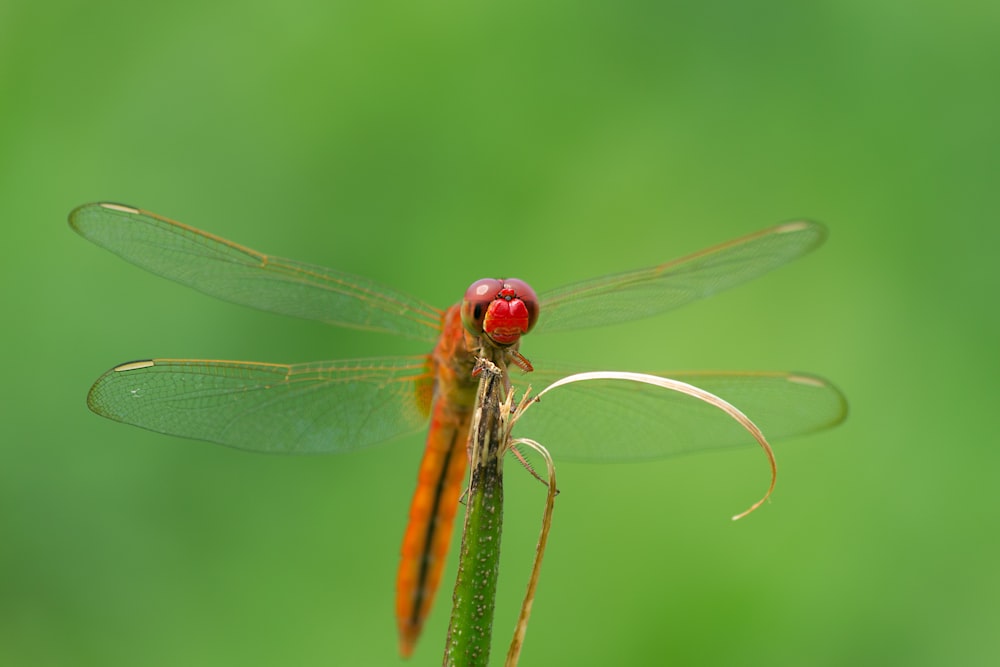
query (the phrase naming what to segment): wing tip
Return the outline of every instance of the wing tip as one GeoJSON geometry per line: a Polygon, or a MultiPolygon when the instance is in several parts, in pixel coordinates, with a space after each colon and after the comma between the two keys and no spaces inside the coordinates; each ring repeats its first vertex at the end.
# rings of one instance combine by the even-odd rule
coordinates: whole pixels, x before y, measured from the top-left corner
{"type": "Polygon", "coordinates": [[[156,365],[155,361],[151,359],[136,360],[119,364],[108,370],[97,379],[89,390],[87,397],[87,407],[96,414],[117,421],[123,421],[121,414],[117,411],[110,409],[108,404],[100,399],[106,390],[109,382],[114,382],[114,378],[120,373],[148,368],[156,365]]]}
{"type": "Polygon", "coordinates": [[[849,403],[845,394],[835,385],[825,378],[805,372],[791,372],[786,375],[787,381],[828,391],[836,397],[840,408],[838,413],[831,421],[815,430],[821,430],[834,427],[846,421],[850,411],[849,407],[849,403]]]}
{"type": "Polygon", "coordinates": [[[819,377],[803,373],[796,372],[786,376],[788,381],[798,384],[808,385],[821,388],[829,386],[827,382],[819,377]]]}
{"type": "Polygon", "coordinates": [[[113,202],[102,201],[83,204],[74,208],[68,215],[68,220],[71,227],[82,234],[82,226],[86,215],[96,209],[105,209],[111,211],[133,215],[138,215],[142,213],[141,209],[131,206],[113,202]]]}
{"type": "Polygon", "coordinates": [[[116,366],[110,371],[115,373],[119,372],[123,372],[145,368],[147,368],[155,365],[155,361],[150,359],[139,360],[128,362],[116,366]]]}
{"type": "Polygon", "coordinates": [[[95,206],[111,210],[131,214],[138,214],[142,212],[141,209],[123,204],[111,202],[97,202],[95,206]]]}
{"type": "Polygon", "coordinates": [[[799,219],[782,223],[773,228],[774,232],[779,234],[800,233],[806,233],[812,235],[814,239],[810,247],[814,247],[823,243],[829,234],[829,228],[823,223],[815,220],[807,219],[799,219]]]}

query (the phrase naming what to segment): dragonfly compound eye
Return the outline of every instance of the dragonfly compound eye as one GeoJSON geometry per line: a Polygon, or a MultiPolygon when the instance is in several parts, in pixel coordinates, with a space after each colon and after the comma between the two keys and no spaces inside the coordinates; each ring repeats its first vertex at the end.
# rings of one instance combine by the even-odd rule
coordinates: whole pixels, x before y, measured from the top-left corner
{"type": "Polygon", "coordinates": [[[487,310],[504,286],[503,281],[488,278],[475,281],[467,290],[462,303],[461,312],[462,323],[468,332],[479,337],[483,332],[483,325],[487,310]]]}
{"type": "Polygon", "coordinates": [[[482,330],[491,340],[500,345],[510,345],[518,341],[521,335],[525,334],[534,326],[538,313],[538,302],[535,293],[525,282],[515,279],[509,279],[502,282],[502,287],[487,308],[482,324],[482,330]]]}

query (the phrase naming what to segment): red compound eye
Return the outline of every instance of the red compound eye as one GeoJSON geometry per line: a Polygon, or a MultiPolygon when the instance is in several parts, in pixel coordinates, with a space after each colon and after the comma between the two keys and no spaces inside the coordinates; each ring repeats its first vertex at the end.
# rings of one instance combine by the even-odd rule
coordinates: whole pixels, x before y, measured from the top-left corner
{"type": "Polygon", "coordinates": [[[537,297],[531,287],[523,281],[516,279],[501,280],[491,279],[484,279],[475,282],[467,289],[461,312],[463,324],[469,332],[477,336],[485,333],[496,344],[505,346],[515,344],[522,335],[530,331],[537,319],[539,307],[537,297]]]}
{"type": "Polygon", "coordinates": [[[513,345],[525,334],[529,332],[538,318],[538,299],[533,289],[525,281],[512,278],[505,280],[498,280],[491,278],[475,281],[465,292],[465,299],[462,303],[462,323],[469,332],[477,336],[485,333],[496,345],[513,345]]]}
{"type": "Polygon", "coordinates": [[[461,316],[463,324],[468,332],[476,336],[483,334],[483,323],[490,305],[504,287],[503,281],[488,278],[476,281],[467,289],[461,307],[461,316]]]}
{"type": "MultiPolygon", "coordinates": [[[[527,333],[532,329],[537,320],[539,312],[538,299],[533,289],[524,281],[512,278],[503,281],[505,287],[501,292],[501,297],[513,304],[520,301],[527,317],[526,321],[522,321],[523,327],[522,334],[527,333]]],[[[519,312],[521,307],[515,307],[519,312]]]]}

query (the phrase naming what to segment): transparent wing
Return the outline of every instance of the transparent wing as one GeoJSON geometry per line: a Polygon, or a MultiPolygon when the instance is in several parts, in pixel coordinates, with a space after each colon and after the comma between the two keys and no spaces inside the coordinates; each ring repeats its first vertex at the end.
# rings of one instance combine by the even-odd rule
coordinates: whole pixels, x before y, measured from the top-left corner
{"type": "Polygon", "coordinates": [[[425,427],[432,380],[426,368],[427,357],[385,357],[378,358],[286,365],[233,361],[162,359],[124,363],[100,376],[88,394],[88,407],[101,416],[162,433],[203,440],[249,450],[277,453],[320,453],[349,451],[370,445],[425,427]]]}
{"type": "Polygon", "coordinates": [[[441,312],[423,302],[361,277],[260,253],[226,240],[142,210],[113,203],[95,203],[79,207],[70,214],[69,220],[73,229],[92,242],[147,270],[221,299],[271,312],[320,321],[339,326],[392,333],[427,341],[434,340],[440,329],[441,312]]]}
{"type": "Polygon", "coordinates": [[[576,283],[539,295],[540,315],[535,331],[555,331],[618,323],[655,315],[751,280],[800,256],[820,245],[826,236],[826,228],[816,222],[798,221],[776,226],[661,265],[576,283]]]}
{"type": "MultiPolygon", "coordinates": [[[[751,436],[739,425],[719,410],[688,396],[648,385],[617,380],[602,380],[576,383],[555,389],[530,408],[515,426],[513,436],[533,438],[548,448],[556,460],[591,462],[634,462],[741,445],[757,446],[751,436]]],[[[759,426],[767,438],[776,439],[804,434],[834,426],[845,419],[847,412],[846,400],[839,390],[822,378],[800,373],[734,372],[676,372],[657,374],[697,386],[721,397],[737,407],[759,426]]],[[[566,373],[559,371],[540,371],[511,379],[519,388],[530,383],[535,393],[566,373]]]]}

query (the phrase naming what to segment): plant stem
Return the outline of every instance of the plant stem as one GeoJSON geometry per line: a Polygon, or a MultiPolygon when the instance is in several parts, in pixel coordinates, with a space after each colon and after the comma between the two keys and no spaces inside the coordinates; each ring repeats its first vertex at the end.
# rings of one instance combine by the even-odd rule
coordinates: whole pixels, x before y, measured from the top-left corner
{"type": "Polygon", "coordinates": [[[471,430],[471,469],[466,516],[460,553],[458,575],[453,596],[453,606],[443,663],[450,667],[486,666],[489,659],[499,561],[503,499],[501,452],[506,440],[501,407],[506,388],[503,369],[487,361],[483,363],[475,413],[471,430]]]}

